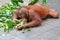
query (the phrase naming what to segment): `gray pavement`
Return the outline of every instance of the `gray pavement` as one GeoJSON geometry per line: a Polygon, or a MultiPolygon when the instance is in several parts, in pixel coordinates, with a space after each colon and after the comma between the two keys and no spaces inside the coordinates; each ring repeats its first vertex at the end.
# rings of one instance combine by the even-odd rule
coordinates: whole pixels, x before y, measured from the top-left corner
{"type": "MultiPolygon", "coordinates": [[[[22,31],[19,31],[15,29],[9,32],[9,33],[7,33],[3,31],[3,28],[0,28],[0,40],[60,40],[60,18],[58,19],[49,18],[49,19],[47,19],[42,22],[42,25],[38,27],[32,28],[32,30],[31,31],[27,31],[26,29],[25,33],[22,33],[22,31]]],[[[60,0],[48,0],[48,3],[47,3],[50,8],[54,8],[54,9],[57,9],[60,16],[60,0]]],[[[0,3],[1,4],[1,2],[0,3]]],[[[1,0],[0,0],[1,1],[1,0]]],[[[4,1],[5,2],[5,1],[4,1]]],[[[8,2],[9,2],[9,1],[8,2]]],[[[4,3],[5,4],[5,3],[4,3]]]]}

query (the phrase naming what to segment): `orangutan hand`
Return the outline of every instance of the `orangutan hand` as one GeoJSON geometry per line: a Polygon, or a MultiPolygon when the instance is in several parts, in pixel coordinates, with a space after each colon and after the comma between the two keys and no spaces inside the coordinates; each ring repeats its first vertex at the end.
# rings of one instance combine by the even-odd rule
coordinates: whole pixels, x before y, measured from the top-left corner
{"type": "Polygon", "coordinates": [[[24,25],[19,24],[15,27],[19,30],[21,29],[24,28],[24,25]]]}

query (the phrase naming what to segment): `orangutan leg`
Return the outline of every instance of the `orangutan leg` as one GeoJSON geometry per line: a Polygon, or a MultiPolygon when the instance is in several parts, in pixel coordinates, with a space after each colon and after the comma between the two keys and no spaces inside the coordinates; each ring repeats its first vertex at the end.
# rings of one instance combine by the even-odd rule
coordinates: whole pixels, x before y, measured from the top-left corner
{"type": "Polygon", "coordinates": [[[58,17],[58,12],[54,9],[50,9],[49,15],[53,17],[54,18],[58,18],[59,16],[58,17]]]}

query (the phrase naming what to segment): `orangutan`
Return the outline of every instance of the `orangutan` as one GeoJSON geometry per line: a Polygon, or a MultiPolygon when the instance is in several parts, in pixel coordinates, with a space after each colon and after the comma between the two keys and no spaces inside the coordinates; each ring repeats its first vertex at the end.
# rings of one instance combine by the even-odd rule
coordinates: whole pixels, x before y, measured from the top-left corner
{"type": "Polygon", "coordinates": [[[12,19],[14,20],[23,18],[27,20],[28,23],[26,24],[20,25],[16,28],[19,29],[21,29],[23,27],[27,28],[30,27],[34,27],[40,25],[41,25],[42,20],[48,17],[49,16],[51,16],[53,18],[58,18],[58,14],[56,10],[54,9],[49,8],[46,6],[42,5],[38,3],[36,3],[36,4],[28,6],[23,6],[17,9],[13,14],[12,19]]]}

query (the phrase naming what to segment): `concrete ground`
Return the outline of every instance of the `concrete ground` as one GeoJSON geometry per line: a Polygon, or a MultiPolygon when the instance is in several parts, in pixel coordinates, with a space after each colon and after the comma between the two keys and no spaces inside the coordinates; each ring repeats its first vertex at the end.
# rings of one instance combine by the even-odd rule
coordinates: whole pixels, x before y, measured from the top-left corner
{"type": "MultiPolygon", "coordinates": [[[[54,19],[50,18],[48,19],[47,19],[43,21],[41,26],[33,28],[32,29],[31,31],[27,31],[26,29],[25,33],[22,33],[22,31],[18,31],[15,29],[11,31],[8,33],[4,32],[2,27],[1,29],[0,27],[0,40],[60,40],[60,18],[58,19],[54,19]]],[[[60,0],[48,0],[48,3],[47,3],[50,8],[52,8],[57,9],[57,10],[60,16],[60,0]]],[[[5,1],[4,2],[0,2],[0,4],[4,3],[5,1]]],[[[1,1],[2,0],[0,0],[0,1],[1,1]]],[[[9,2],[9,1],[8,0],[8,2],[9,2]]]]}

